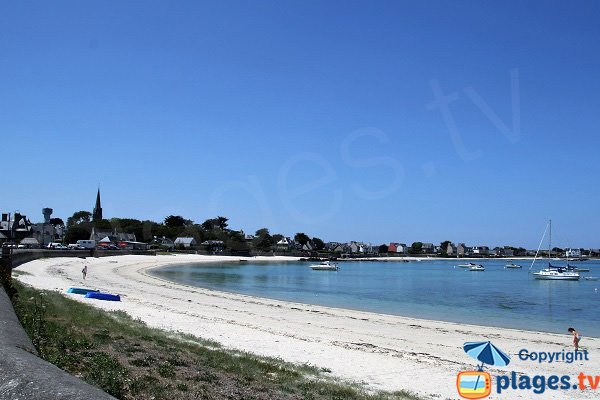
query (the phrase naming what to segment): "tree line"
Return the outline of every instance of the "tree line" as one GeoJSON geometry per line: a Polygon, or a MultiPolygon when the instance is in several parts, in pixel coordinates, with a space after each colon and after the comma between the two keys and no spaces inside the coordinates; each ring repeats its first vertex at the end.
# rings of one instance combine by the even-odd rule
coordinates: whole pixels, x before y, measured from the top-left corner
{"type": "MultiPolygon", "coordinates": [[[[249,246],[244,232],[230,229],[227,217],[219,216],[210,218],[199,224],[190,219],[185,218],[179,215],[169,215],[161,222],[128,218],[115,218],[92,221],[92,214],[87,211],[78,211],[68,218],[66,226],[65,242],[74,243],[78,240],[84,240],[89,239],[93,228],[100,231],[114,231],[135,234],[138,241],[149,242],[156,238],[164,237],[173,240],[178,237],[193,237],[198,244],[208,241],[222,241],[226,248],[236,251],[248,250],[249,246]]],[[[284,236],[280,234],[271,234],[268,228],[261,228],[256,231],[250,243],[253,248],[262,251],[270,251],[284,236]]],[[[293,237],[295,242],[304,245],[310,242],[313,250],[322,250],[326,246],[320,238],[315,237],[311,238],[304,233],[300,232],[293,237]]]]}

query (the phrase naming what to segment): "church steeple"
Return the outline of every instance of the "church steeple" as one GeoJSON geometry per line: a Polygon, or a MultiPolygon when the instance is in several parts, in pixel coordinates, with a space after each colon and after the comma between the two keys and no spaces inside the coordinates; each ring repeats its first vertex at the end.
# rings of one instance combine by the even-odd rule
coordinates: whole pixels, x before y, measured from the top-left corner
{"type": "Polygon", "coordinates": [[[102,211],[99,187],[98,189],[96,203],[93,212],[92,218],[93,222],[99,221],[103,219],[102,215],[102,211]]]}

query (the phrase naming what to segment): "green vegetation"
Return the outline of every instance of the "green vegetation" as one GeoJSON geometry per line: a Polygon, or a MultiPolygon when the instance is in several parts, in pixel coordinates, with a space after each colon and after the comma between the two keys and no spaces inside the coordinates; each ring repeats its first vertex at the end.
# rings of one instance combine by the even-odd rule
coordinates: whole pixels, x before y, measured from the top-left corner
{"type": "Polygon", "coordinates": [[[417,254],[421,254],[422,253],[422,249],[423,243],[421,242],[413,242],[411,246],[408,251],[411,255],[417,254]]]}
{"type": "Polygon", "coordinates": [[[440,247],[441,251],[439,255],[442,257],[447,257],[448,255],[448,251],[447,253],[448,247],[451,243],[452,242],[447,240],[440,243],[440,247]]]}
{"type": "Polygon", "coordinates": [[[306,365],[294,365],[281,361],[223,349],[217,343],[182,334],[172,334],[148,327],[139,320],[133,320],[123,312],[105,312],[67,298],[56,292],[43,292],[15,283],[19,293],[14,300],[15,309],[25,329],[30,336],[42,358],[98,387],[117,398],[126,399],[268,399],[362,399],[367,400],[418,399],[406,392],[384,393],[368,393],[357,386],[339,383],[322,370],[306,365]]]}

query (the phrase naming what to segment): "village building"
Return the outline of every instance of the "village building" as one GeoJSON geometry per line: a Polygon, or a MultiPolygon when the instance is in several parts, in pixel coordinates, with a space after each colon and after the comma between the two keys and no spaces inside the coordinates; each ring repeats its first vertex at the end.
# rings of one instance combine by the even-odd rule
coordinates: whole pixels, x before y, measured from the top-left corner
{"type": "Polygon", "coordinates": [[[177,247],[181,247],[181,246],[187,249],[198,246],[197,245],[197,241],[192,237],[177,237],[174,242],[175,246],[177,247]]]}

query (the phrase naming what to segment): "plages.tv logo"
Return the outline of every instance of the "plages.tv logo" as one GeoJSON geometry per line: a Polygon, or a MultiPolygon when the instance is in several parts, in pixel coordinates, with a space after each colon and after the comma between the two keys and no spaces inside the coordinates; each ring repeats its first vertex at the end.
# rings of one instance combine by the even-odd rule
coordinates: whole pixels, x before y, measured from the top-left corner
{"type": "Polygon", "coordinates": [[[489,396],[491,392],[492,382],[491,375],[487,372],[483,371],[484,364],[499,366],[504,366],[508,365],[510,361],[510,357],[503,352],[489,341],[484,342],[466,342],[463,346],[464,351],[470,356],[481,362],[476,371],[465,371],[461,372],[457,375],[456,384],[459,395],[464,398],[469,399],[481,399],[489,396]]]}

